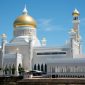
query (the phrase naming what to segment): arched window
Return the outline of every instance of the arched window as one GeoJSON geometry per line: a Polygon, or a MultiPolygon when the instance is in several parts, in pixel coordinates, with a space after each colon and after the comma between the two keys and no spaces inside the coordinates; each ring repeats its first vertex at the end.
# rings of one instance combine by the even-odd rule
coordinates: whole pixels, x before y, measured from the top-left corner
{"type": "Polygon", "coordinates": [[[45,72],[47,72],[47,65],[45,63],[45,72]]]}
{"type": "Polygon", "coordinates": [[[38,70],[40,70],[40,65],[38,63],[38,70]]]}
{"type": "Polygon", "coordinates": [[[34,70],[36,70],[36,63],[34,66],[34,70]]]}
{"type": "Polygon", "coordinates": [[[43,69],[43,63],[41,66],[41,71],[45,71],[43,69]]]}

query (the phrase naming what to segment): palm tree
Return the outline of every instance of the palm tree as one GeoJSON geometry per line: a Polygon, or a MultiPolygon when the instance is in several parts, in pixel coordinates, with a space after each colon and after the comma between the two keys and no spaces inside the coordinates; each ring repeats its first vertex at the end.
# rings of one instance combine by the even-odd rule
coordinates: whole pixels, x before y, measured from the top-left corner
{"type": "Polygon", "coordinates": [[[9,75],[11,75],[12,71],[11,65],[9,65],[9,75]]]}
{"type": "Polygon", "coordinates": [[[22,66],[21,71],[22,76],[24,73],[24,68],[22,66]]]}
{"type": "Polygon", "coordinates": [[[23,75],[24,71],[24,68],[20,65],[22,64],[19,64],[18,69],[19,74],[20,76],[23,75]]]}
{"type": "Polygon", "coordinates": [[[6,76],[8,74],[8,70],[9,70],[7,66],[7,64],[4,70],[6,76]]]}
{"type": "Polygon", "coordinates": [[[21,64],[19,64],[18,69],[19,75],[21,75],[21,64]]]}
{"type": "Polygon", "coordinates": [[[14,63],[11,69],[12,71],[12,75],[14,75],[16,70],[14,63]]]}

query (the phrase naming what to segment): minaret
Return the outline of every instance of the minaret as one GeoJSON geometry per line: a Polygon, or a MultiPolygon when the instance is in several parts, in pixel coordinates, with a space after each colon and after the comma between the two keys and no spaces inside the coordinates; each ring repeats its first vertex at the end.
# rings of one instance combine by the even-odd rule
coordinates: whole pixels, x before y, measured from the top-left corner
{"type": "Polygon", "coordinates": [[[72,14],[73,16],[73,22],[72,20],[73,24],[73,29],[75,33],[75,40],[78,42],[80,42],[80,38],[79,29],[79,22],[80,24],[79,16],[80,14],[78,10],[76,9],[75,9],[72,14]]]}
{"type": "Polygon", "coordinates": [[[70,32],[70,38],[71,36],[70,41],[70,45],[71,49],[72,57],[74,57],[74,58],[79,56],[81,53],[81,46],[80,39],[79,26],[80,21],[79,18],[80,13],[79,13],[77,9],[75,9],[72,14],[73,18],[72,24],[73,22],[73,27],[70,32]]]}

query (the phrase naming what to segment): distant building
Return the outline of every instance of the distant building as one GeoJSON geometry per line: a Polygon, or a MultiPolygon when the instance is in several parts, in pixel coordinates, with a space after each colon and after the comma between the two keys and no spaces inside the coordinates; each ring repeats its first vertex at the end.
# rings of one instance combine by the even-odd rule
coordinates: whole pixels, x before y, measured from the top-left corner
{"type": "Polygon", "coordinates": [[[28,72],[32,70],[37,70],[45,72],[47,72],[48,75],[52,74],[60,76],[75,76],[73,75],[82,76],[80,75],[85,76],[85,58],[82,53],[81,42],[81,38],[79,30],[79,22],[80,24],[79,16],[80,14],[77,9],[74,10],[72,14],[73,16],[73,28],[69,31],[70,36],[69,40],[63,46],[59,47],[47,47],[46,44],[46,38],[43,38],[41,42],[41,44],[37,36],[37,28],[36,21],[29,15],[27,10],[26,7],[25,7],[22,13],[22,15],[16,18],[13,25],[14,27],[13,35],[14,35],[12,40],[9,42],[7,42],[5,34],[2,34],[2,45],[0,51],[0,58],[1,64],[0,64],[3,69],[7,66],[8,68],[13,66],[14,65],[16,70],[15,75],[18,75],[18,68],[19,64],[24,68],[25,72],[28,72]]]}

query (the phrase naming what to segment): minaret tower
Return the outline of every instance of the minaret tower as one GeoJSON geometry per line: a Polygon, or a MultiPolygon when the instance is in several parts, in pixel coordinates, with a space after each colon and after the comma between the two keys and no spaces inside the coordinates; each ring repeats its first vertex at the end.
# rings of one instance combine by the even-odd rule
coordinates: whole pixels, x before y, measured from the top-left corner
{"type": "Polygon", "coordinates": [[[71,50],[72,55],[74,58],[79,56],[81,53],[81,43],[80,39],[79,26],[80,21],[79,18],[80,13],[79,12],[77,9],[75,9],[72,14],[73,18],[72,24],[73,22],[73,27],[70,32],[70,38],[71,36],[70,40],[71,50]]]}
{"type": "Polygon", "coordinates": [[[73,22],[72,20],[73,24],[73,30],[75,33],[75,41],[80,42],[80,38],[79,29],[79,22],[80,24],[79,16],[80,14],[78,10],[76,9],[75,9],[72,14],[73,16],[73,22]]]}

